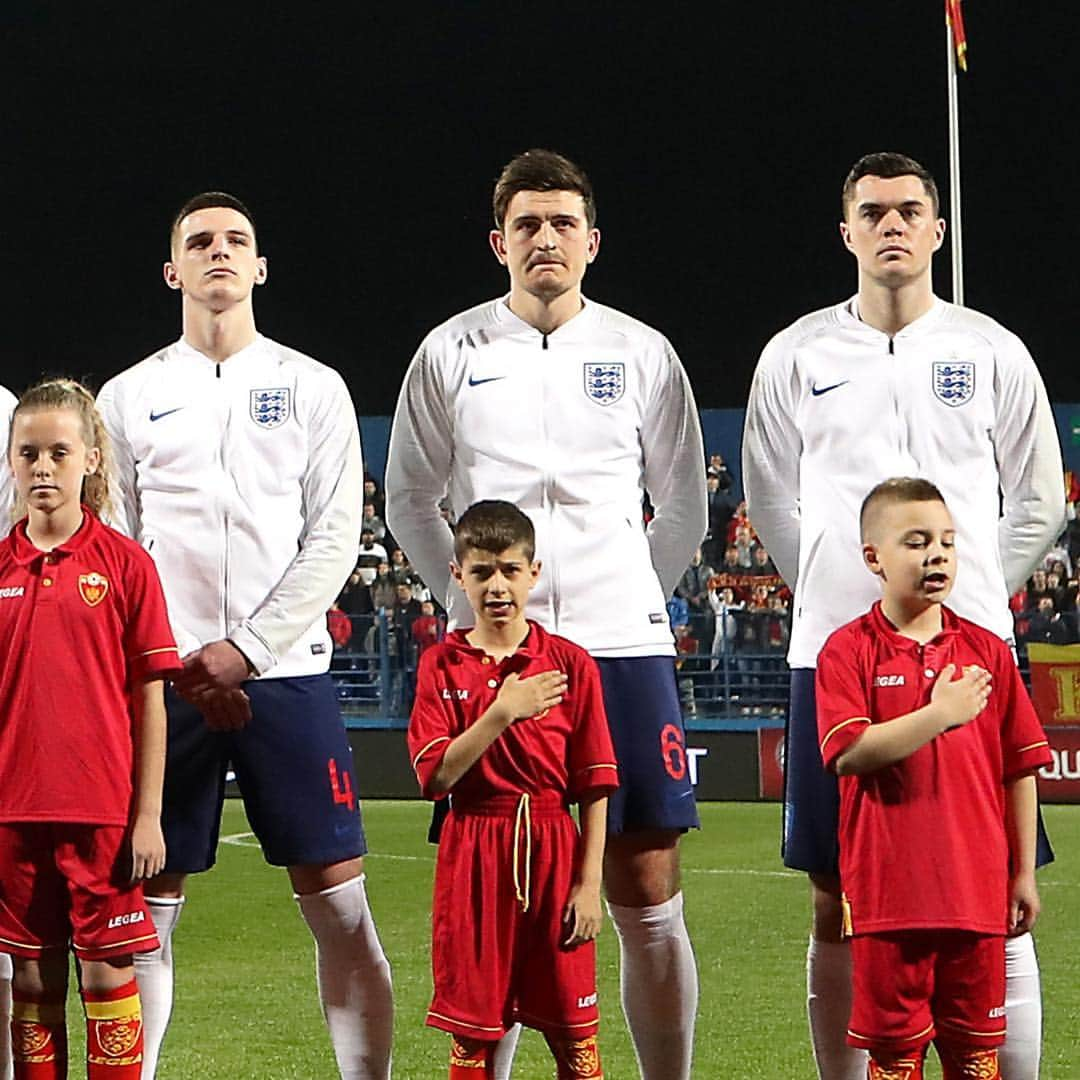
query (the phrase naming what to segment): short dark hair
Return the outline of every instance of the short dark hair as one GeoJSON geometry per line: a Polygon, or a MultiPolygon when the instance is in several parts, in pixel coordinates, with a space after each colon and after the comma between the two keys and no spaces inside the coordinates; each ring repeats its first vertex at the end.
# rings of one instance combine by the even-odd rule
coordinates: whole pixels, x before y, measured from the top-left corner
{"type": "Polygon", "coordinates": [[[856,161],[849,171],[842,187],[841,212],[842,219],[846,220],[848,206],[853,199],[855,186],[860,179],[867,175],[888,178],[912,175],[921,179],[925,192],[931,201],[934,216],[938,218],[940,211],[940,203],[937,185],[931,172],[916,160],[900,153],[890,152],[877,152],[865,155],[856,161]]]}
{"type": "Polygon", "coordinates": [[[946,506],[946,501],[939,488],[930,481],[922,478],[896,477],[880,482],[868,493],[861,506],[859,518],[861,536],[865,540],[868,522],[873,512],[882,506],[918,502],[939,502],[946,506]]]}
{"type": "Polygon", "coordinates": [[[499,554],[516,545],[523,546],[530,563],[535,555],[535,529],[529,517],[511,503],[500,500],[485,500],[473,504],[462,515],[454,528],[454,553],[456,561],[460,564],[469,549],[499,554]]]}
{"type": "Polygon", "coordinates": [[[536,148],[529,150],[513,158],[503,169],[495,185],[493,197],[493,211],[496,228],[502,232],[508,207],[514,195],[521,191],[571,191],[582,195],[588,229],[594,228],[596,220],[596,207],[592,184],[584,170],[562,155],[550,150],[536,148]]]}
{"type": "Polygon", "coordinates": [[[179,225],[188,215],[202,209],[222,207],[232,209],[240,213],[248,220],[254,235],[256,228],[254,216],[247,206],[238,198],[228,193],[220,191],[206,191],[193,196],[182,205],[173,217],[169,232],[169,242],[170,248],[179,225]]]}

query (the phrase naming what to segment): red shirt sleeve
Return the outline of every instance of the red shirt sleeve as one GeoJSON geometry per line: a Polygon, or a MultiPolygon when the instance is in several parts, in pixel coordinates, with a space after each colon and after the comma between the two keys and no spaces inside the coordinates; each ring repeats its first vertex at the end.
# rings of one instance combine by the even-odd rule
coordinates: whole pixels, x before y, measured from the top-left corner
{"type": "Polygon", "coordinates": [[[1002,746],[1003,780],[1007,781],[1015,777],[1032,772],[1052,762],[1048,741],[1026,687],[1007,647],[1003,643],[998,656],[997,670],[994,674],[994,691],[1001,690],[1005,699],[1002,708],[1002,746]]]}
{"type": "Polygon", "coordinates": [[[410,759],[424,797],[432,799],[444,798],[446,793],[432,794],[429,785],[452,739],[449,714],[437,690],[438,661],[445,650],[435,646],[421,654],[418,667],[416,692],[407,735],[410,759]]]}
{"type": "Polygon", "coordinates": [[[870,715],[869,685],[859,663],[858,652],[850,634],[830,636],[818,658],[815,682],[819,744],[825,769],[834,770],[836,760],[866,729],[871,722],[870,715]]]}
{"type": "Polygon", "coordinates": [[[570,692],[574,714],[574,724],[568,747],[568,794],[571,801],[578,801],[585,792],[601,794],[608,793],[619,787],[618,769],[604,706],[599,671],[594,660],[582,650],[574,652],[571,673],[570,692]]]}
{"type": "Polygon", "coordinates": [[[178,673],[183,669],[169,622],[164,595],[155,564],[149,555],[136,545],[131,545],[124,576],[125,611],[124,616],[124,651],[128,668],[128,676],[131,683],[166,677],[178,673]]]}

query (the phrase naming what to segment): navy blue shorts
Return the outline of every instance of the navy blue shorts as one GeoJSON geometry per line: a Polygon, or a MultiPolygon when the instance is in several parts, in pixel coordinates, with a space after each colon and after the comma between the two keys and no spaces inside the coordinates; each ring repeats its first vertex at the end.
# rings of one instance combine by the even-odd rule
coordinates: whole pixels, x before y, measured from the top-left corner
{"type": "Polygon", "coordinates": [[[674,658],[662,656],[622,658],[598,658],[605,707],[619,767],[620,786],[610,797],[608,807],[608,832],[614,834],[651,829],[684,831],[700,825],[687,763],[685,735],[675,677],[674,658]]]}
{"type": "MultiPolygon", "coordinates": [[[[819,746],[816,710],[814,669],[794,669],[791,673],[790,707],[785,735],[784,762],[784,798],[781,852],[785,866],[811,873],[838,876],[838,835],[839,793],[836,775],[824,769],[819,746]]],[[[1036,865],[1041,866],[1053,861],[1053,856],[1039,809],[1036,865]]]]}
{"type": "Polygon", "coordinates": [[[249,822],[270,865],[326,865],[363,855],[366,850],[353,762],[331,677],[327,674],[246,682],[243,687],[251,701],[252,721],[238,732],[211,732],[197,709],[167,691],[168,739],[162,821],[166,844],[166,873],[193,873],[209,869],[215,862],[228,765],[234,769],[249,822]]]}

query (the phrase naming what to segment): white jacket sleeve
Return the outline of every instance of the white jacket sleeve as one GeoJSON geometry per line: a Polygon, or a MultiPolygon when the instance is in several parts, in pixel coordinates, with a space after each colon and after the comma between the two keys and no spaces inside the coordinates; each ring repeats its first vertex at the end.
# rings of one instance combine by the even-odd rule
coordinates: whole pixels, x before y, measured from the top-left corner
{"type": "Polygon", "coordinates": [[[645,485],[653,505],[654,515],[647,528],[652,562],[666,597],[670,597],[696,549],[704,538],[708,523],[704,449],[699,418],[691,386],[684,370],[672,347],[665,342],[665,361],[651,394],[641,432],[645,485]]]}
{"type": "MultiPolygon", "coordinates": [[[[5,462],[0,468],[0,536],[6,534],[11,526],[15,499],[14,477],[9,465],[5,462]]],[[[0,387],[0,428],[5,436],[3,445],[8,446],[10,440],[10,429],[12,416],[18,399],[4,387],[0,387]]]]}
{"type": "Polygon", "coordinates": [[[273,667],[314,622],[327,611],[355,566],[361,528],[363,496],[363,464],[357,416],[346,386],[338,373],[327,370],[324,382],[312,401],[309,419],[309,459],[301,481],[304,524],[299,550],[276,585],[256,611],[227,634],[260,674],[273,667]]]}
{"type": "Polygon", "coordinates": [[[1006,583],[1010,595],[1016,592],[1065,528],[1066,516],[1062,459],[1054,418],[1041,377],[1031,356],[1019,339],[1010,334],[996,368],[994,446],[1003,498],[1003,515],[999,524],[999,546],[1006,583]]]}
{"type": "Polygon", "coordinates": [[[799,562],[799,488],[801,441],[796,430],[792,383],[794,372],[789,353],[778,336],[766,346],[759,361],[752,384],[746,411],[742,448],[742,482],[752,525],[789,588],[795,589],[799,562]]]}
{"type": "Polygon", "coordinates": [[[387,526],[421,578],[441,604],[446,605],[450,584],[449,564],[453,556],[453,533],[440,515],[439,502],[447,493],[453,458],[453,432],[440,372],[425,343],[420,347],[407,372],[398,400],[391,430],[385,484],[387,526]]]}
{"type": "MultiPolygon", "coordinates": [[[[112,469],[109,485],[111,505],[107,523],[138,543],[142,543],[142,523],[136,461],[126,430],[122,387],[115,381],[109,381],[102,387],[97,397],[96,405],[108,435],[112,469]]],[[[169,612],[170,625],[177,643],[179,654],[182,658],[198,649],[202,643],[197,636],[178,624],[173,607],[169,612]]]]}

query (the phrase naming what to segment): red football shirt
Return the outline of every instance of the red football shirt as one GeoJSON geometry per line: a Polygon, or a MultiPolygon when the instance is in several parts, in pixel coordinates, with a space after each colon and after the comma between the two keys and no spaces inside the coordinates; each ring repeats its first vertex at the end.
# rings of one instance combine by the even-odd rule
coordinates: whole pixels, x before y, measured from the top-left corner
{"type": "Polygon", "coordinates": [[[870,612],[831,634],[819,657],[816,678],[819,737],[824,763],[829,769],[869,724],[893,719],[928,704],[933,683],[946,664],[979,666],[992,673],[993,687],[987,707],[967,725],[943,733],[900,762],[866,775],[840,777],[840,876],[856,935],[905,929],[959,929],[992,934],[1006,933],[1008,906],[1008,851],[1005,827],[1005,782],[1051,761],[1047,741],[1008,647],[995,635],[943,608],[944,631],[924,646],[896,632],[877,604],[870,612]]]}
{"type": "Polygon", "coordinates": [[[127,825],[131,809],[133,762],[132,718],[128,688],[140,681],[178,671],[180,664],[156,570],[150,557],[139,545],[101,523],[88,510],[77,534],[50,553],[41,552],[27,539],[25,518],[0,543],[0,821],[59,821],[92,824],[127,825]]]}
{"type": "Polygon", "coordinates": [[[545,713],[511,724],[452,789],[456,807],[469,807],[495,796],[556,792],[572,803],[587,791],[618,788],[617,766],[603,705],[599,673],[594,661],[583,649],[529,621],[529,635],[517,652],[499,663],[468,643],[464,631],[457,631],[424,652],[419,662],[417,691],[408,733],[410,756],[425,796],[432,797],[428,785],[451,740],[465,731],[493,702],[504,679],[513,672],[523,678],[557,669],[568,676],[568,689],[561,704],[545,713]]]}

